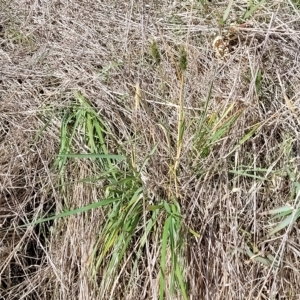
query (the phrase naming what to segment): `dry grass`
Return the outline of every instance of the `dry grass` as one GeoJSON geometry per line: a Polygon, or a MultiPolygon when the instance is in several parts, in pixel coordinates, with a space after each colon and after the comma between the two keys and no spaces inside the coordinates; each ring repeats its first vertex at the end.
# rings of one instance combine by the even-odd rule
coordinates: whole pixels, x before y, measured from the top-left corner
{"type": "MultiPolygon", "coordinates": [[[[183,215],[180,236],[184,242],[184,277],[187,283],[188,299],[300,299],[300,234],[297,222],[271,236],[266,235],[277,221],[261,213],[288,204],[298,209],[298,194],[293,194],[294,182],[288,175],[287,170],[298,176],[299,168],[299,118],[300,70],[298,61],[300,48],[299,5],[297,1],[265,1],[246,21],[234,26],[228,24],[239,21],[250,1],[234,1],[225,25],[221,21],[227,6],[227,1],[106,1],[72,0],[50,1],[0,0],[0,269],[0,299],[158,299],[164,242],[162,243],[166,213],[157,216],[157,225],[142,248],[137,248],[149,214],[149,205],[154,206],[162,201],[178,204],[183,215]],[[66,115],[72,113],[77,105],[75,92],[81,92],[112,132],[106,132],[106,148],[117,155],[121,148],[135,177],[148,154],[157,147],[134,184],[143,190],[141,219],[125,253],[109,281],[106,276],[112,253],[106,253],[105,259],[96,271],[94,264],[106,244],[99,245],[99,234],[109,222],[107,208],[97,209],[31,226],[20,227],[41,217],[84,206],[107,197],[108,178],[86,183],[83,179],[97,177],[100,167],[92,160],[70,159],[60,171],[55,163],[62,143],[61,131],[66,115]],[[187,52],[187,68],[185,72],[180,65],[180,48],[187,52]],[[223,36],[223,49],[214,49],[212,43],[217,35],[223,36]],[[270,254],[277,260],[267,260],[270,254]]],[[[166,275],[165,299],[182,299],[180,288],[171,293],[172,285],[168,284],[173,249],[165,244],[166,275]]],[[[74,134],[73,150],[82,153],[89,152],[82,133],[79,129],[74,134]]],[[[125,175],[130,171],[120,165],[125,175]]],[[[74,126],[71,120],[66,127],[74,126]]]]}

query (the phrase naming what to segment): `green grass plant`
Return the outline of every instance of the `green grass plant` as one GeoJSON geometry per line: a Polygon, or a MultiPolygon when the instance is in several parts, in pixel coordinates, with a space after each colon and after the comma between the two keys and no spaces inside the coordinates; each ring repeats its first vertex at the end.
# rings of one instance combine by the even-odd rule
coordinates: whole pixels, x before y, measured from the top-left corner
{"type": "Polygon", "coordinates": [[[282,219],[281,220],[276,227],[269,231],[268,236],[274,236],[278,232],[286,228],[291,226],[297,221],[300,216],[300,203],[299,199],[300,193],[300,184],[297,178],[295,173],[288,168],[287,167],[286,171],[288,175],[293,186],[292,189],[291,198],[294,202],[293,204],[280,207],[272,209],[261,214],[274,215],[271,219],[272,220],[282,219]]]}
{"type": "MultiPolygon", "coordinates": [[[[40,218],[27,225],[35,225],[50,221],[57,220],[89,211],[93,209],[102,208],[105,212],[106,218],[99,232],[99,237],[95,244],[90,260],[91,276],[95,278],[100,271],[103,275],[102,288],[113,295],[115,284],[111,279],[116,277],[124,260],[128,259],[128,251],[136,251],[136,257],[133,263],[136,269],[141,264],[140,260],[145,251],[145,245],[150,244],[153,236],[158,235],[159,243],[160,258],[159,265],[159,299],[163,299],[167,288],[171,294],[175,294],[179,289],[184,299],[188,299],[182,258],[184,242],[181,225],[181,217],[179,204],[163,200],[161,204],[155,205],[147,204],[148,200],[141,179],[141,173],[150,158],[156,152],[156,145],[146,157],[139,170],[135,168],[135,162],[128,164],[125,155],[111,154],[106,146],[112,134],[108,127],[86,100],[79,92],[75,96],[78,102],[67,111],[63,119],[60,136],[60,149],[55,163],[60,175],[60,185],[64,194],[68,183],[65,174],[68,165],[73,161],[87,159],[93,162],[98,173],[94,178],[82,178],[80,181],[86,183],[94,183],[101,180],[106,182],[104,194],[104,198],[96,202],[73,209],[68,208],[69,204],[65,202],[66,208],[63,212],[50,216],[40,218]],[[75,153],[76,142],[80,135],[88,153],[75,153]],[[167,267],[171,270],[170,274],[166,274],[167,267]],[[161,219],[165,219],[161,228],[161,219]]],[[[118,151],[123,153],[122,149],[118,151]]]]}

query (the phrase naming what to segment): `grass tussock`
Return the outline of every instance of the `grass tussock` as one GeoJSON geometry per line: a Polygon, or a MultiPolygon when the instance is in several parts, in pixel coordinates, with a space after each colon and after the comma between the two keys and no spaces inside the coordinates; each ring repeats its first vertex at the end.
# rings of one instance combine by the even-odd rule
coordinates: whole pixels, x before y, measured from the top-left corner
{"type": "Polygon", "coordinates": [[[0,286],[0,299],[212,299],[296,299],[300,298],[299,231],[298,226],[300,213],[299,144],[299,87],[300,77],[298,59],[300,39],[298,1],[149,1],[145,3],[138,1],[33,1],[2,0],[0,4],[0,286]]]}

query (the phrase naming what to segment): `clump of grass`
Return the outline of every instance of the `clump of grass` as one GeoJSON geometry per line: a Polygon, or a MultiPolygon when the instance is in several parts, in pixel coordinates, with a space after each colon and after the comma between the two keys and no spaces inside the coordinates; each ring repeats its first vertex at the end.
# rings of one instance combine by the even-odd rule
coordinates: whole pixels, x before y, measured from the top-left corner
{"type": "MultiPolygon", "coordinates": [[[[181,254],[183,243],[183,239],[181,231],[181,216],[178,204],[172,204],[165,200],[159,205],[149,205],[142,183],[140,175],[156,148],[153,149],[145,159],[140,170],[136,169],[136,163],[128,164],[124,155],[109,154],[106,145],[108,141],[106,136],[110,134],[109,129],[81,94],[77,93],[76,98],[79,103],[75,105],[66,113],[62,124],[60,140],[60,150],[55,164],[58,168],[61,180],[60,184],[64,194],[68,183],[65,179],[66,166],[73,160],[88,159],[93,161],[94,166],[100,171],[95,178],[85,178],[81,180],[86,183],[103,180],[107,182],[105,186],[104,199],[75,209],[68,208],[69,204],[65,203],[67,207],[63,212],[55,215],[38,219],[27,225],[35,225],[86,212],[102,207],[106,215],[106,220],[99,232],[99,237],[94,246],[89,262],[92,277],[96,279],[100,269],[103,276],[101,288],[104,292],[114,295],[116,286],[116,282],[112,279],[120,275],[120,266],[128,254],[128,250],[136,252],[135,259],[133,263],[135,269],[140,265],[145,246],[151,243],[151,236],[161,233],[160,242],[161,246],[157,245],[161,252],[160,264],[158,264],[160,281],[159,294],[159,299],[164,299],[167,287],[172,295],[179,287],[184,298],[188,300],[186,285],[184,279],[181,254]],[[76,139],[78,132],[82,134],[89,153],[74,153],[76,139]],[[159,226],[160,218],[166,218],[161,232],[159,226]],[[170,267],[170,274],[165,274],[170,267]]],[[[136,110],[140,102],[136,98],[136,110]]],[[[126,260],[130,259],[131,253],[126,260]]]]}

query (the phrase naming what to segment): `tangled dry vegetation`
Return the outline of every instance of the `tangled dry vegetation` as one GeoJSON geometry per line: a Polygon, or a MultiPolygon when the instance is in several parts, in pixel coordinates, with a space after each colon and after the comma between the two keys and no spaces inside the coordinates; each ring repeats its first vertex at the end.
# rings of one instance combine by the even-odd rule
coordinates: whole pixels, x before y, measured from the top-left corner
{"type": "Polygon", "coordinates": [[[300,235],[297,218],[299,213],[299,92],[300,14],[298,1],[228,1],[196,1],[120,1],[58,0],[52,1],[0,0],[0,168],[0,299],[224,299],[300,299],[300,235]],[[270,210],[282,207],[277,213],[283,212],[280,218],[273,219],[270,210]],[[290,213],[295,211],[296,217],[280,223],[290,213]]]}

